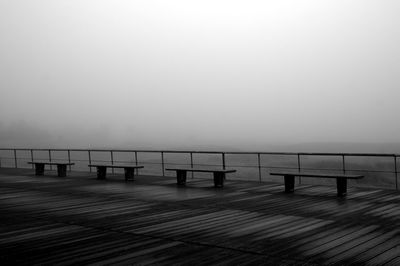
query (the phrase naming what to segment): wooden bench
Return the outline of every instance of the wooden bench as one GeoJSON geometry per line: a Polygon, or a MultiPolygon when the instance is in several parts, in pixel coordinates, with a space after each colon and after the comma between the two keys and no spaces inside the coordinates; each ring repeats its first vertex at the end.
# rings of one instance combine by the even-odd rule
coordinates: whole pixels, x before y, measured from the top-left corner
{"type": "Polygon", "coordinates": [[[345,196],[347,192],[347,179],[360,179],[364,177],[363,175],[338,174],[324,173],[316,173],[301,171],[292,172],[294,171],[289,171],[287,172],[271,172],[268,174],[273,175],[284,176],[285,188],[285,193],[293,193],[294,191],[295,176],[302,177],[328,178],[335,178],[337,185],[337,196],[341,197],[345,196]]]}
{"type": "Polygon", "coordinates": [[[92,167],[96,167],[97,169],[97,179],[103,180],[107,178],[106,177],[107,168],[123,168],[125,173],[125,181],[134,179],[134,173],[135,169],[144,168],[144,166],[132,165],[122,165],[104,164],[90,164],[87,166],[92,167]]]}
{"type": "Polygon", "coordinates": [[[217,187],[223,187],[226,174],[236,172],[236,170],[230,169],[231,170],[219,169],[205,169],[185,168],[167,168],[164,170],[175,171],[176,171],[177,180],[177,184],[180,185],[185,185],[186,183],[187,172],[211,172],[213,173],[214,181],[214,186],[217,187]]]}
{"type": "Polygon", "coordinates": [[[57,172],[59,177],[64,177],[66,176],[67,168],[68,165],[74,165],[74,163],[67,162],[69,163],[63,162],[53,162],[35,161],[31,161],[26,163],[35,165],[35,175],[39,176],[43,176],[44,174],[45,165],[57,165],[57,172]]]}

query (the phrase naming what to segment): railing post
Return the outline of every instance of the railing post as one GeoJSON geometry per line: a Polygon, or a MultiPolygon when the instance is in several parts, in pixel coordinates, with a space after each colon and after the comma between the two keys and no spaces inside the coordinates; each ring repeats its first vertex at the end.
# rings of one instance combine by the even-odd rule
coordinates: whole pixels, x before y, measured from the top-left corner
{"type": "MultiPolygon", "coordinates": [[[[34,161],[33,150],[33,149],[30,150],[31,158],[32,163],[34,161]]],[[[32,169],[34,169],[34,164],[31,165],[32,169]]]]}
{"type": "Polygon", "coordinates": [[[396,190],[398,190],[398,178],[397,163],[397,159],[396,155],[394,155],[394,159],[395,173],[395,180],[396,190]]]}
{"type": "Polygon", "coordinates": [[[261,153],[256,154],[258,155],[258,163],[259,177],[259,182],[263,181],[262,180],[261,164],[260,154],[261,153]]]}
{"type": "MultiPolygon", "coordinates": [[[[49,162],[52,162],[51,154],[51,150],[49,148],[48,152],[49,156],[49,162]]],[[[50,165],[50,170],[52,170],[52,165],[50,165]]]]}
{"type": "MultiPolygon", "coordinates": [[[[71,163],[70,151],[69,148],[67,152],[68,154],[68,163],[71,163]]],[[[69,165],[69,170],[71,173],[71,165],[69,165]]]]}
{"type": "MultiPolygon", "coordinates": [[[[297,154],[297,160],[298,170],[300,173],[301,169],[300,156],[300,153],[297,154]]],[[[301,184],[301,177],[299,177],[299,184],[301,184]]]]}
{"type": "Polygon", "coordinates": [[[222,164],[224,171],[226,167],[225,157],[225,153],[223,151],[222,156],[222,164]]]}
{"type": "Polygon", "coordinates": [[[161,151],[161,155],[162,167],[162,176],[165,176],[165,173],[164,170],[165,172],[164,167],[164,153],[165,152],[161,151]]]}
{"type": "Polygon", "coordinates": [[[343,153],[342,158],[342,165],[343,173],[345,174],[346,173],[345,160],[345,156],[343,153]]]}
{"type": "MultiPolygon", "coordinates": [[[[91,157],[91,152],[92,151],[88,150],[88,156],[89,164],[92,164],[91,157]]],[[[90,172],[92,172],[92,167],[88,167],[90,168],[90,172]]]]}
{"type": "MultiPolygon", "coordinates": [[[[111,159],[111,163],[113,166],[114,163],[113,152],[114,151],[110,150],[111,159]]],[[[112,174],[114,174],[114,168],[112,168],[112,174]]]]}
{"type": "MultiPolygon", "coordinates": [[[[135,164],[138,165],[138,154],[136,150],[135,153],[135,164]]],[[[139,173],[139,169],[136,169],[136,175],[140,174],[139,173]]]]}
{"type": "Polygon", "coordinates": [[[14,158],[15,168],[18,168],[17,159],[16,149],[14,149],[14,158]]]}
{"type": "MultiPolygon", "coordinates": [[[[190,152],[190,159],[191,167],[192,169],[194,165],[193,160],[193,152],[190,152]]],[[[194,177],[194,172],[191,172],[192,180],[194,177]]]]}

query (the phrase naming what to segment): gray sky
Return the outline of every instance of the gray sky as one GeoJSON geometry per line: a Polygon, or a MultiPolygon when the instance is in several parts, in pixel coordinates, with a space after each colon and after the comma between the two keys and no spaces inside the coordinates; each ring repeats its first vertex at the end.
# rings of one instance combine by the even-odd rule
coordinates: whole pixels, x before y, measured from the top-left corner
{"type": "Polygon", "coordinates": [[[400,1],[378,0],[306,0],[237,1],[208,0],[196,1],[178,0],[160,1],[106,0],[0,0],[0,145],[5,146],[19,146],[66,145],[70,147],[120,145],[166,147],[170,145],[253,145],[273,143],[320,142],[400,142],[399,104],[400,94],[400,1]]]}

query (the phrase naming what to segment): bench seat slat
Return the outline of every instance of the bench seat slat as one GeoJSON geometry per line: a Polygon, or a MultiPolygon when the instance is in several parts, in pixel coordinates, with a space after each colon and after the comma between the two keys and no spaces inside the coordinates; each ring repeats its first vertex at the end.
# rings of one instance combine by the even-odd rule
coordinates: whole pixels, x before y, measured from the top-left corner
{"type": "Polygon", "coordinates": [[[342,174],[322,173],[301,172],[270,172],[270,175],[280,175],[278,176],[291,175],[301,177],[312,177],[331,178],[339,178],[356,179],[360,179],[364,177],[363,175],[342,174]]]}
{"type": "Polygon", "coordinates": [[[101,164],[90,164],[87,166],[92,167],[99,167],[116,168],[136,168],[136,169],[140,168],[144,168],[144,166],[132,165],[117,165],[101,164]]]}
{"type": "Polygon", "coordinates": [[[76,163],[58,162],[49,162],[35,161],[26,162],[29,164],[39,164],[54,165],[73,165],[76,163]]]}
{"type": "Polygon", "coordinates": [[[215,172],[228,173],[232,173],[237,171],[233,169],[205,169],[187,168],[167,168],[164,170],[175,171],[180,171],[197,172],[215,172]]]}

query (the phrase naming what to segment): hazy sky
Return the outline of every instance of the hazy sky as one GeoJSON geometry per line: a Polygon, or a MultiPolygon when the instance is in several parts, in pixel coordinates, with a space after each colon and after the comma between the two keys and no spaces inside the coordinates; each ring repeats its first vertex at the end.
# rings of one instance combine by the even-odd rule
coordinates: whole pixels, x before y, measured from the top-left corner
{"type": "Polygon", "coordinates": [[[128,142],[132,147],[152,146],[156,148],[177,145],[222,145],[312,142],[339,142],[343,141],[374,142],[400,142],[400,15],[400,0],[283,0],[259,1],[205,0],[199,1],[177,0],[64,0],[0,0],[0,145],[10,147],[23,145],[28,147],[63,145],[70,147],[103,146],[117,146],[128,142]]]}

